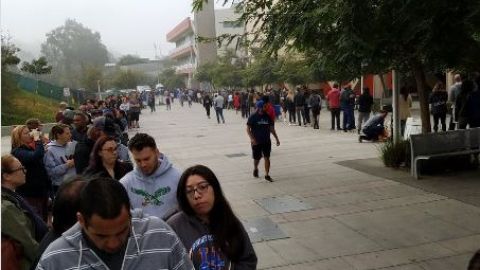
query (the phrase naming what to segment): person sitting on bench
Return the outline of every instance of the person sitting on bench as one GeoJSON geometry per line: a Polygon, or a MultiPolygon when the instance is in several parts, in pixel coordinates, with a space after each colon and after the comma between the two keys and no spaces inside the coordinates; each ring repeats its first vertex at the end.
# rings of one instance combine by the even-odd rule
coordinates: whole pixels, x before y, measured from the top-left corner
{"type": "Polygon", "coordinates": [[[384,110],[380,110],[377,114],[369,119],[364,125],[362,129],[363,135],[362,133],[359,137],[359,142],[362,142],[362,140],[369,140],[374,141],[383,140],[388,136],[385,129],[384,125],[384,121],[387,115],[388,115],[388,111],[384,110]]]}

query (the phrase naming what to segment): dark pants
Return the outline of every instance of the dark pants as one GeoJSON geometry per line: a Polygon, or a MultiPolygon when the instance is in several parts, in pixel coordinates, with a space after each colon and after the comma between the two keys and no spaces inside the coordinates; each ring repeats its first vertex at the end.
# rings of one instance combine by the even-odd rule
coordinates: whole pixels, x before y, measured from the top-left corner
{"type": "Polygon", "coordinates": [[[446,113],[440,113],[438,114],[433,114],[434,122],[434,126],[433,128],[436,133],[438,130],[438,125],[440,121],[442,126],[442,131],[446,131],[446,113]]]}
{"type": "Polygon", "coordinates": [[[313,121],[313,128],[315,129],[319,129],[319,120],[320,108],[313,107],[312,109],[313,121]]]}
{"type": "Polygon", "coordinates": [[[363,130],[364,135],[365,133],[365,138],[368,140],[378,140],[378,138],[384,131],[384,127],[380,126],[374,126],[376,127],[372,127],[364,129],[363,130]]]}
{"type": "Polygon", "coordinates": [[[348,106],[350,107],[346,107],[342,108],[343,114],[343,129],[346,130],[354,129],[355,127],[354,113],[354,109],[353,106],[348,106]]]}
{"type": "Polygon", "coordinates": [[[336,126],[337,130],[340,130],[340,108],[332,108],[330,109],[331,115],[331,129],[334,130],[335,128],[335,123],[336,121],[336,126]]]}
{"type": "Polygon", "coordinates": [[[295,108],[290,108],[288,109],[289,117],[289,122],[291,123],[295,123],[296,121],[296,119],[295,108]]]}
{"type": "Polygon", "coordinates": [[[217,120],[218,123],[220,123],[220,117],[222,121],[224,124],[225,122],[223,114],[223,108],[217,108],[219,107],[215,108],[217,120]]]}
{"type": "Polygon", "coordinates": [[[303,123],[306,124],[305,122],[305,118],[304,109],[303,107],[296,107],[297,119],[300,126],[302,125],[302,120],[303,118],[303,123]]]}
{"type": "Polygon", "coordinates": [[[311,123],[310,116],[310,108],[307,106],[304,107],[305,122],[309,124],[311,123]]]}
{"type": "Polygon", "coordinates": [[[209,119],[210,117],[210,108],[212,107],[208,106],[205,106],[207,116],[208,116],[209,119]]]}

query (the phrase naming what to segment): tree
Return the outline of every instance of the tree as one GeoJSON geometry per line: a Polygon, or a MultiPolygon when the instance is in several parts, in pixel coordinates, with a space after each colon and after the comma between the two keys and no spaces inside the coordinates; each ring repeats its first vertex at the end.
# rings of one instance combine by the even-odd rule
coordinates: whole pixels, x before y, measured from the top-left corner
{"type": "Polygon", "coordinates": [[[168,89],[181,88],[185,88],[185,83],[184,79],[181,75],[177,74],[175,68],[168,68],[164,70],[163,70],[160,75],[160,81],[164,86],[164,87],[168,89]]]}
{"type": "Polygon", "coordinates": [[[57,84],[64,85],[68,85],[72,87],[81,87],[81,78],[77,75],[82,73],[82,69],[93,66],[101,68],[108,62],[108,52],[105,45],[101,41],[101,37],[99,33],[93,31],[72,19],[67,19],[64,25],[53,30],[46,34],[47,40],[41,46],[41,51],[52,65],[54,70],[53,77],[57,84]]]}
{"type": "Polygon", "coordinates": [[[4,92],[11,90],[15,87],[12,79],[8,70],[8,66],[17,66],[20,61],[19,57],[16,54],[21,50],[14,45],[14,44],[10,42],[10,37],[2,34],[1,37],[1,84],[2,92],[6,93],[4,92]]]}
{"type": "Polygon", "coordinates": [[[142,72],[135,71],[128,69],[126,70],[118,69],[113,76],[113,82],[112,84],[116,87],[120,89],[136,89],[136,86],[140,85],[144,85],[146,80],[147,80],[147,76],[142,72]]]}
{"type": "MultiPolygon", "coordinates": [[[[427,86],[425,75],[427,71],[454,69],[478,69],[480,64],[480,43],[478,37],[480,26],[480,3],[476,0],[453,1],[449,0],[426,0],[422,1],[408,0],[367,0],[363,1],[353,0],[284,0],[280,1],[268,0],[261,1],[251,0],[240,0],[238,6],[242,13],[241,20],[257,26],[252,34],[260,44],[262,49],[271,55],[281,49],[290,48],[313,55],[317,60],[316,66],[325,71],[325,75],[339,76],[338,78],[326,77],[331,80],[352,79],[367,73],[382,74],[394,69],[404,72],[409,72],[414,75],[420,102],[423,132],[430,132],[430,119],[427,98],[427,86]]],[[[193,9],[201,9],[204,0],[194,0],[193,9]]]]}
{"type": "Polygon", "coordinates": [[[86,67],[82,67],[82,69],[80,81],[81,86],[88,91],[92,92],[96,92],[98,89],[98,81],[104,82],[104,80],[103,69],[100,68],[96,66],[88,66],[86,67]]]}
{"type": "Polygon", "coordinates": [[[148,59],[140,58],[139,56],[133,55],[124,55],[126,56],[122,56],[118,62],[118,65],[131,65],[135,64],[148,63],[148,59]]]}
{"type": "MultiPolygon", "coordinates": [[[[36,88],[35,92],[38,96],[39,80],[39,76],[43,74],[50,74],[52,70],[52,66],[48,65],[48,63],[45,57],[41,57],[37,59],[33,59],[31,63],[27,62],[23,62],[22,65],[21,70],[28,73],[32,74],[35,76],[36,84],[36,88]]],[[[33,101],[33,104],[36,105],[36,97],[33,101]]]]}

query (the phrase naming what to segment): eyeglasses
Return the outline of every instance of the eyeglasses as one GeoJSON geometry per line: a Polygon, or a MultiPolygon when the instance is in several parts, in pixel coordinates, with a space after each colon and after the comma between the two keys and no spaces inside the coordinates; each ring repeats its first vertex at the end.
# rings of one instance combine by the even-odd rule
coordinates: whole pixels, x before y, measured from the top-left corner
{"type": "Polygon", "coordinates": [[[207,182],[203,182],[199,184],[196,187],[192,188],[187,188],[186,191],[186,195],[191,198],[193,198],[195,193],[195,191],[199,193],[198,194],[202,195],[203,194],[209,189],[207,188],[211,185],[207,182]]]}
{"type": "Polygon", "coordinates": [[[25,175],[27,171],[25,167],[21,166],[21,167],[11,170],[10,174],[11,173],[14,173],[21,170],[25,175]]]}
{"type": "Polygon", "coordinates": [[[116,148],[108,148],[102,149],[102,151],[106,151],[112,153],[118,150],[118,147],[114,147],[116,148]]]}

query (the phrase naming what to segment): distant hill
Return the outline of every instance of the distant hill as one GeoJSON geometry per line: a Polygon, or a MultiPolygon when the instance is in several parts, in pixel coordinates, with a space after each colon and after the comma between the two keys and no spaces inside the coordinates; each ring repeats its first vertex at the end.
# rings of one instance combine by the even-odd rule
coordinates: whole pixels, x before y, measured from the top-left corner
{"type": "Polygon", "coordinates": [[[1,106],[1,125],[3,126],[23,124],[28,118],[38,118],[44,123],[55,122],[54,117],[57,110],[59,101],[45,97],[17,88],[18,89],[5,92],[2,89],[1,106]]]}

